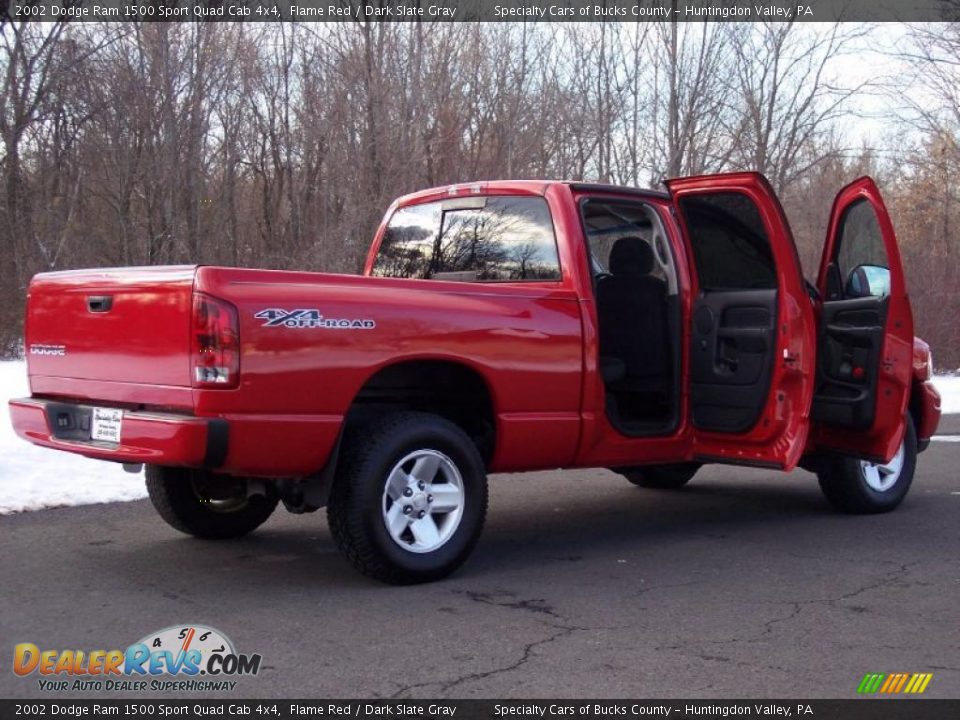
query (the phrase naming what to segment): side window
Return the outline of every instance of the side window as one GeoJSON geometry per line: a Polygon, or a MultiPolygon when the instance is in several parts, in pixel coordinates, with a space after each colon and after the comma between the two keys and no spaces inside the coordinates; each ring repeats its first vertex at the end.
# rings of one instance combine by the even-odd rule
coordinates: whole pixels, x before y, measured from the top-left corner
{"type": "Polygon", "coordinates": [[[390,219],[373,268],[373,275],[378,276],[469,281],[512,281],[559,280],[561,276],[555,237],[548,207],[544,199],[531,197],[491,196],[491,197],[454,199],[401,208],[390,219]]]}
{"type": "Polygon", "coordinates": [[[440,203],[431,203],[404,207],[396,211],[391,218],[380,245],[373,269],[373,275],[385,277],[420,278],[428,277],[433,251],[434,241],[440,221],[440,203]]]}
{"type": "Polygon", "coordinates": [[[649,246],[650,270],[646,273],[666,282],[669,294],[677,294],[677,284],[672,255],[665,242],[665,232],[656,211],[650,206],[642,202],[596,198],[590,198],[580,202],[581,216],[588,245],[591,265],[595,276],[613,274],[616,270],[611,265],[611,253],[620,240],[641,242],[649,246]]]}
{"type": "Polygon", "coordinates": [[[876,212],[867,199],[861,199],[852,204],[845,210],[841,220],[838,246],[836,250],[835,261],[843,289],[843,296],[847,298],[890,295],[890,283],[889,264],[876,212]]]}
{"type": "Polygon", "coordinates": [[[705,290],[777,289],[776,267],[767,233],[756,205],[747,195],[736,192],[719,192],[708,194],[699,194],[682,198],[679,203],[689,234],[701,287],[705,290]]]}

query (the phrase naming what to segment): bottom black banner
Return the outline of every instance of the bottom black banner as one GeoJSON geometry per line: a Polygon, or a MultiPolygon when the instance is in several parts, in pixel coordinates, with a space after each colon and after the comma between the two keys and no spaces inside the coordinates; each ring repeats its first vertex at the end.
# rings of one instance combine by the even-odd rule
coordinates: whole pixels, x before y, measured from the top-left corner
{"type": "Polygon", "coordinates": [[[960,717],[960,700],[913,700],[887,699],[815,700],[589,700],[362,700],[87,700],[0,700],[0,719],[50,717],[202,718],[219,717],[255,718],[342,718],[411,720],[415,718],[454,718],[460,720],[488,719],[621,718],[804,718],[858,720],[937,720],[960,717]]]}

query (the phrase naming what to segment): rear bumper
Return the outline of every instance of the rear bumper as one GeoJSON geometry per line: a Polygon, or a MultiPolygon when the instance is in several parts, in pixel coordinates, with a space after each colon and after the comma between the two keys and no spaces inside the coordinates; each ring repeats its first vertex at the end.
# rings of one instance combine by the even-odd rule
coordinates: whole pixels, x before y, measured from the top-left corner
{"type": "Polygon", "coordinates": [[[911,408],[916,426],[915,428],[918,440],[918,446],[920,450],[926,449],[929,444],[930,439],[935,433],[941,417],[941,397],[931,381],[926,381],[914,384],[911,400],[911,408]]]}
{"type": "Polygon", "coordinates": [[[343,417],[320,415],[230,415],[219,418],[205,418],[179,414],[144,411],[124,411],[119,444],[89,440],[89,420],[93,406],[42,399],[26,398],[9,401],[12,425],[19,436],[33,444],[112,462],[173,466],[204,467],[235,474],[277,477],[306,475],[321,471],[339,435],[343,417]]]}
{"type": "Polygon", "coordinates": [[[221,420],[197,418],[173,414],[128,411],[124,413],[120,443],[108,443],[89,440],[89,422],[92,406],[35,399],[15,399],[9,402],[12,423],[17,435],[36,445],[67,451],[98,459],[127,463],[142,463],[204,467],[220,466],[225,458],[228,440],[226,423],[221,420]],[[60,418],[64,419],[64,426],[55,428],[60,418]]]}

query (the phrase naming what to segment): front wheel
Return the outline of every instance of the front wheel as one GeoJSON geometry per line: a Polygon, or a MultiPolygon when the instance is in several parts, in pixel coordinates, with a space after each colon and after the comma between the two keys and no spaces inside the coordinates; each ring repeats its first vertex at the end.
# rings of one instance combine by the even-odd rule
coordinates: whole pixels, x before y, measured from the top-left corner
{"type": "Polygon", "coordinates": [[[266,487],[263,494],[249,494],[247,478],[215,474],[208,471],[185,468],[147,466],[146,471],[146,486],[150,500],[160,516],[171,526],[184,533],[207,539],[223,539],[240,537],[254,530],[267,520],[277,506],[278,499],[272,488],[266,487]]]}
{"type": "Polygon", "coordinates": [[[475,444],[459,427],[439,416],[418,412],[396,412],[347,430],[328,507],[330,530],[341,552],[362,573],[392,584],[410,584],[437,580],[451,573],[464,562],[478,540],[486,516],[487,486],[484,466],[475,444]]]}
{"type": "Polygon", "coordinates": [[[843,512],[855,514],[866,514],[888,512],[896,508],[907,495],[915,472],[917,457],[917,441],[912,419],[907,415],[904,437],[894,457],[888,463],[873,463],[855,458],[839,457],[826,461],[818,473],[819,484],[824,495],[835,507],[843,512]]]}

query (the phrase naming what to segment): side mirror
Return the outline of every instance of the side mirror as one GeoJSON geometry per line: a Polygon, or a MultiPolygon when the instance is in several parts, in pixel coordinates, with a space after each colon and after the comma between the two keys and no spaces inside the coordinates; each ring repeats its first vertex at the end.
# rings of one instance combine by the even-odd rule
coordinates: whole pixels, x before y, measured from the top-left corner
{"type": "Polygon", "coordinates": [[[853,269],[850,273],[846,283],[845,294],[846,298],[879,297],[890,295],[890,272],[888,268],[874,265],[860,265],[853,269]]]}

